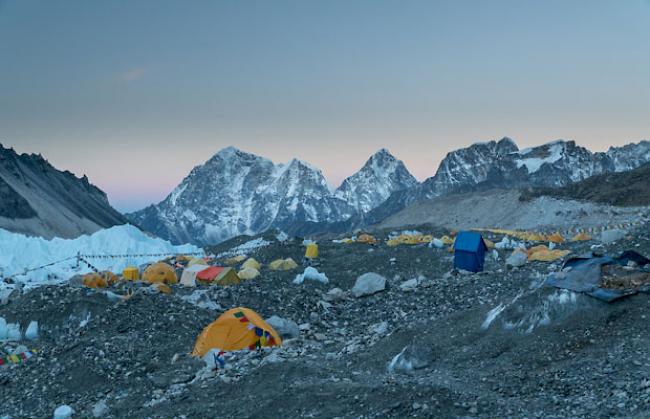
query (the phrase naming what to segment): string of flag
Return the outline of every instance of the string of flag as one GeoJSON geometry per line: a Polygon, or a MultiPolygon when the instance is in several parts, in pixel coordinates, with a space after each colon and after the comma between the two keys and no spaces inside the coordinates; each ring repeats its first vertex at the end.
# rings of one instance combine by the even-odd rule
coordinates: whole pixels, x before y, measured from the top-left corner
{"type": "Polygon", "coordinates": [[[19,364],[24,362],[33,357],[33,356],[39,351],[35,349],[30,351],[26,351],[21,353],[9,355],[5,357],[0,357],[0,366],[12,364],[19,364]]]}

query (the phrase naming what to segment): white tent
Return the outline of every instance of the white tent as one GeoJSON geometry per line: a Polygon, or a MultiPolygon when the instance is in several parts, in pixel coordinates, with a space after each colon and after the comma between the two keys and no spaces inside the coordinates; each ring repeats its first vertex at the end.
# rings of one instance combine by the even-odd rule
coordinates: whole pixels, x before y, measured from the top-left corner
{"type": "Polygon", "coordinates": [[[196,287],[196,277],[197,273],[209,267],[210,266],[197,264],[185,268],[183,271],[180,282],[181,285],[191,287],[196,287]]]}

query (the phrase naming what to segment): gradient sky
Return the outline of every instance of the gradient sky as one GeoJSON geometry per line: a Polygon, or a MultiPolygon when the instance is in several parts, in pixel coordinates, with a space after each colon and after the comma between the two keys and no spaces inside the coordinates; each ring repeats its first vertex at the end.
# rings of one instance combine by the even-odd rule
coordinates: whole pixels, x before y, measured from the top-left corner
{"type": "Polygon", "coordinates": [[[447,151],[479,141],[511,136],[522,148],[564,137],[596,150],[650,137],[650,2],[642,0],[381,1],[377,0],[215,1],[66,1],[0,0],[0,142],[21,152],[40,152],[58,168],[85,175],[108,193],[110,201],[120,210],[134,210],[162,199],[194,167],[225,146],[233,145],[283,163],[296,156],[321,168],[332,186],[356,171],[375,150],[386,146],[421,180],[432,175],[447,151]]]}

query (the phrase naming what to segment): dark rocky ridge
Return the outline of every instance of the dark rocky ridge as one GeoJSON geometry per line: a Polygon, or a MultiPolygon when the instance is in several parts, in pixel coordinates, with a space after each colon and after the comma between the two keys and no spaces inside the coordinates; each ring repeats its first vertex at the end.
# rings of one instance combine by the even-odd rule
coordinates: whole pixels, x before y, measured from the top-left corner
{"type": "Polygon", "coordinates": [[[527,190],[522,194],[521,199],[526,200],[545,195],[555,197],[596,202],[619,206],[643,206],[650,205],[650,164],[646,164],[629,172],[609,173],[595,176],[582,181],[559,188],[536,188],[527,190]]]}
{"type": "Polygon", "coordinates": [[[18,154],[11,148],[7,149],[0,144],[0,227],[12,231],[49,238],[54,237],[72,238],[84,234],[91,233],[103,228],[126,223],[126,218],[110,206],[106,194],[94,185],[90,184],[87,177],[78,178],[69,171],[59,171],[40,155],[30,154],[18,154]]]}

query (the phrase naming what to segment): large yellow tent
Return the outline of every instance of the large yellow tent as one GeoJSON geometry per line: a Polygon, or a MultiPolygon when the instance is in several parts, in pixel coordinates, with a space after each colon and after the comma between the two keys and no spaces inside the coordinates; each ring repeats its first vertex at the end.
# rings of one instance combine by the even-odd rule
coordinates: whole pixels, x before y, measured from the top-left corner
{"type": "Polygon", "coordinates": [[[175,270],[169,265],[160,261],[159,263],[155,263],[146,268],[142,276],[143,281],[151,283],[157,283],[174,284],[178,282],[175,270]]]}
{"type": "Polygon", "coordinates": [[[282,344],[282,340],[276,331],[269,325],[256,313],[250,309],[242,307],[238,307],[229,310],[224,313],[216,320],[205,327],[197,339],[193,350],[192,355],[202,357],[213,348],[223,351],[233,351],[245,349],[251,350],[262,347],[278,346],[282,344]]]}

